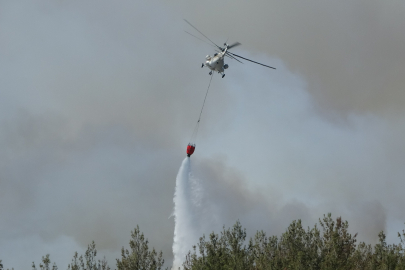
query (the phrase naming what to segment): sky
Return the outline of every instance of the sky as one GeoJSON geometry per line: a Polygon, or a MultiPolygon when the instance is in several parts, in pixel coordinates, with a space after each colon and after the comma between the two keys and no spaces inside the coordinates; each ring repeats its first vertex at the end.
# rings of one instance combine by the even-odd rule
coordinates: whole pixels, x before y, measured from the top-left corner
{"type": "Polygon", "coordinates": [[[209,80],[208,70],[200,68],[206,55],[215,53],[212,47],[188,35],[184,31],[198,35],[183,19],[189,21],[218,44],[241,42],[232,52],[277,68],[273,70],[247,62],[241,64],[231,59],[225,59],[229,66],[223,79],[215,73],[202,116],[195,154],[191,158],[192,173],[204,186],[207,217],[215,219],[211,228],[205,228],[204,234],[231,226],[239,219],[250,235],[261,229],[269,235],[281,235],[293,219],[302,219],[304,226],[312,226],[326,213],[349,221],[350,230],[359,240],[375,243],[379,231],[384,230],[390,243],[398,243],[397,232],[405,228],[404,196],[405,154],[405,91],[404,17],[405,5],[402,1],[254,1],[131,1],[78,1],[8,1],[0,0],[0,236],[0,257],[5,268],[25,269],[46,254],[61,268],[66,268],[76,250],[81,254],[94,239],[100,257],[105,256],[113,268],[122,246],[127,248],[131,232],[138,224],[155,249],[162,250],[167,264],[171,265],[174,222],[171,217],[176,176],[199,113],[209,80]]]}

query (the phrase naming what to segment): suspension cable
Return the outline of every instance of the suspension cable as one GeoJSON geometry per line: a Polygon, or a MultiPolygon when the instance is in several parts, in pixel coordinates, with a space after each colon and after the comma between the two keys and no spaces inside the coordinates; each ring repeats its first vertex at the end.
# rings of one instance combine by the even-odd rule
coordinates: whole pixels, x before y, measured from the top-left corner
{"type": "Polygon", "coordinates": [[[201,118],[201,117],[205,103],[208,93],[212,79],[213,75],[213,74],[212,72],[210,80],[206,93],[203,103],[200,113],[198,120],[199,123],[201,118]]]}
{"type": "Polygon", "coordinates": [[[201,118],[201,117],[206,100],[210,87],[212,80],[213,74],[212,72],[211,76],[207,90],[205,96],[202,106],[199,116],[199,117],[193,132],[191,138],[190,142],[191,142],[195,141],[198,131],[199,125],[201,118]]]}

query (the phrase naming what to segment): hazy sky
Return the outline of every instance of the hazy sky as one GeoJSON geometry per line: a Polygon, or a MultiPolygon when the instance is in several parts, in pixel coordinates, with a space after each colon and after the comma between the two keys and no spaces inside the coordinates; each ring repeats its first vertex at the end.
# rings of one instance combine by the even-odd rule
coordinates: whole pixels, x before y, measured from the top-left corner
{"type": "Polygon", "coordinates": [[[94,239],[100,256],[106,255],[112,268],[122,246],[128,247],[131,230],[138,224],[155,248],[163,251],[167,264],[171,264],[174,223],[171,217],[176,174],[185,155],[185,149],[197,119],[209,80],[208,70],[200,68],[205,56],[214,53],[213,48],[186,34],[184,30],[197,34],[183,19],[187,19],[218,44],[240,41],[243,45],[231,50],[235,53],[278,68],[274,71],[248,62],[242,64],[227,58],[229,66],[224,79],[214,75],[201,124],[196,151],[192,158],[193,175],[202,182],[206,191],[207,218],[216,217],[208,231],[231,226],[238,218],[252,235],[258,228],[279,236],[292,220],[301,218],[306,226],[311,226],[325,213],[348,220],[352,233],[359,232],[359,238],[373,244],[380,230],[387,231],[389,242],[397,242],[396,233],[404,229],[405,123],[405,55],[404,50],[405,4],[401,1],[241,1],[109,1],[105,0],[91,1],[5,1],[0,1],[0,234],[0,258],[6,268],[25,269],[48,252],[61,269],[66,268],[75,251],[83,252],[94,239]]]}

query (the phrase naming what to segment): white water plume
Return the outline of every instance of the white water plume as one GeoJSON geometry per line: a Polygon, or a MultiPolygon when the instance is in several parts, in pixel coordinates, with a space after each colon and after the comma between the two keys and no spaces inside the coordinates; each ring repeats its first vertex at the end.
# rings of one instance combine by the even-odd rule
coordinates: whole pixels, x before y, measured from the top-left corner
{"type": "Polygon", "coordinates": [[[198,225],[199,210],[201,207],[201,196],[202,192],[197,179],[193,178],[191,174],[190,162],[190,158],[186,157],[183,161],[178,173],[176,180],[176,186],[174,198],[174,214],[173,214],[175,222],[173,248],[174,260],[172,269],[177,269],[182,266],[182,264],[185,260],[187,254],[198,241],[199,234],[198,225]]]}

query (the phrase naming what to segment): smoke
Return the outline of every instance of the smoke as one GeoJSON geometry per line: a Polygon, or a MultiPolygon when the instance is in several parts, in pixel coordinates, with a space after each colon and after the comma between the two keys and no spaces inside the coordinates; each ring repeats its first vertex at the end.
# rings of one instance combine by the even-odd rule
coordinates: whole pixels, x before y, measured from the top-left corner
{"type": "Polygon", "coordinates": [[[302,218],[305,225],[313,226],[322,215],[329,212],[348,220],[353,232],[369,242],[382,230],[387,230],[388,242],[397,242],[397,231],[403,230],[405,195],[404,169],[405,151],[404,75],[405,60],[402,45],[405,39],[403,5],[399,2],[364,1],[358,2],[292,1],[258,1],[253,4],[246,1],[209,1],[199,2],[179,0],[168,1],[34,1],[1,1],[0,18],[0,79],[2,86],[0,93],[0,251],[4,266],[22,270],[48,252],[60,267],[68,264],[75,251],[83,250],[94,239],[100,254],[106,254],[112,265],[122,246],[127,244],[130,232],[138,224],[156,250],[162,250],[168,264],[172,263],[174,221],[166,218],[171,212],[176,173],[184,154],[179,149],[187,141],[204,97],[209,77],[208,70],[200,68],[201,60],[213,51],[208,45],[184,33],[189,28],[182,18],[189,20],[216,43],[239,41],[244,45],[234,49],[236,53],[278,68],[273,72],[252,63],[240,64],[229,58],[230,67],[224,80],[214,76],[200,128],[198,154],[193,156],[189,188],[200,185],[198,206],[193,206],[201,216],[193,215],[195,235],[205,227],[205,233],[232,226],[238,218],[249,233],[261,228],[271,235],[280,235],[293,219],[302,218]],[[20,246],[28,247],[21,257],[20,246]]]}
{"type": "MultiPolygon", "coordinates": [[[[172,248],[174,257],[172,269],[178,269],[186,259],[186,256],[199,241],[199,237],[206,235],[212,232],[219,233],[223,227],[230,227],[238,220],[249,229],[248,236],[252,236],[257,230],[265,228],[270,229],[270,223],[275,224],[271,209],[275,204],[270,205],[263,196],[248,190],[244,180],[239,175],[234,173],[234,168],[229,168],[219,159],[214,159],[200,160],[197,156],[194,159],[196,167],[192,169],[191,165],[190,158],[184,159],[177,175],[174,199],[174,212],[173,214],[175,223],[173,244],[172,248]]],[[[300,208],[297,213],[302,212],[300,208]]],[[[295,205],[290,208],[295,209],[295,205]]],[[[276,225],[273,227],[282,227],[276,225]]]]}

